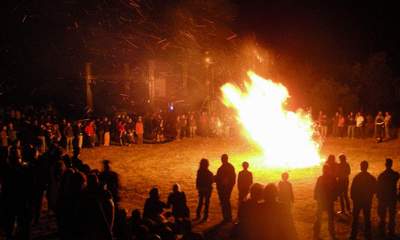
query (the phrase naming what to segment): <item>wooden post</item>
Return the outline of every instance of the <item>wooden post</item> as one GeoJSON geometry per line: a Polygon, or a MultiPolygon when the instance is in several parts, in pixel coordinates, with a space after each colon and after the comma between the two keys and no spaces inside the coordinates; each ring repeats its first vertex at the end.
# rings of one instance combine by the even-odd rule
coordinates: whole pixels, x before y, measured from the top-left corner
{"type": "Polygon", "coordinates": [[[85,65],[85,77],[86,85],[85,83],[86,89],[86,107],[91,111],[93,111],[94,107],[93,101],[93,97],[92,86],[94,78],[92,74],[92,63],[87,62],[85,65]]]}
{"type": "Polygon", "coordinates": [[[153,101],[155,97],[155,64],[154,60],[149,60],[148,63],[148,85],[149,97],[150,101],[153,101]]]}

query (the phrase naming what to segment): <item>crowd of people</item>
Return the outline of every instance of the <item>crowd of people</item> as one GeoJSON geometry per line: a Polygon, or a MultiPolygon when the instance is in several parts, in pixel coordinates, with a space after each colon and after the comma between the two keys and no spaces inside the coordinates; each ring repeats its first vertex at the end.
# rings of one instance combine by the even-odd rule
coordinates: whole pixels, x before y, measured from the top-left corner
{"type": "Polygon", "coordinates": [[[388,158],[385,162],[385,170],[376,177],[368,172],[369,163],[365,160],[360,163],[360,172],[354,177],[350,187],[350,197],[348,196],[349,188],[349,183],[350,167],[344,154],[339,156],[340,162],[336,164],[335,155],[330,155],[323,167],[323,173],[318,179],[314,191],[314,198],[317,203],[317,207],[316,220],[314,224],[314,237],[318,240],[321,226],[322,213],[326,212],[328,217],[328,227],[331,238],[336,239],[335,228],[335,201],[340,198],[341,213],[348,215],[352,215],[352,223],[350,239],[357,239],[359,228],[359,216],[362,211],[364,226],[363,230],[365,239],[372,239],[371,220],[371,216],[372,202],[376,194],[378,204],[377,211],[379,221],[378,226],[378,235],[384,239],[398,239],[395,230],[397,209],[396,205],[400,195],[397,187],[400,174],[392,169],[393,164],[393,160],[388,158]],[[350,206],[350,198],[352,199],[352,207],[350,206]]]}
{"type": "MultiPolygon", "coordinates": [[[[232,136],[234,129],[231,118],[192,112],[169,118],[160,114],[143,116],[124,114],[101,118],[70,121],[61,117],[51,108],[39,110],[30,108],[23,110],[1,111],[0,182],[0,228],[8,239],[30,239],[32,226],[39,223],[43,199],[47,199],[49,212],[56,215],[59,239],[135,239],[139,240],[158,239],[164,240],[173,239],[205,239],[202,235],[192,231],[192,221],[208,221],[211,195],[215,184],[224,223],[235,223],[231,238],[250,239],[298,239],[291,211],[295,199],[288,173],[283,173],[281,181],[277,184],[270,183],[265,186],[253,182],[253,175],[249,170],[249,163],[243,162],[241,171],[237,174],[226,153],[221,156],[221,165],[215,175],[209,169],[208,159],[201,159],[197,173],[195,186],[198,192],[198,203],[193,220],[186,202],[186,196],[177,183],[173,185],[167,201],[161,201],[158,188],[151,189],[142,211],[134,209],[128,219],[126,210],[120,207],[119,175],[111,169],[111,162],[104,160],[102,170],[93,169],[78,158],[82,147],[109,146],[113,138],[118,145],[143,144],[146,134],[158,142],[163,142],[168,134],[166,128],[172,129],[174,139],[180,140],[185,137],[204,136],[232,136]],[[238,216],[233,216],[231,208],[231,194],[236,184],[238,191],[238,216]],[[274,222],[268,219],[274,215],[274,222]]],[[[328,214],[328,229],[331,236],[335,239],[335,201],[340,203],[341,213],[353,217],[350,239],[357,239],[360,211],[364,216],[364,234],[367,239],[371,239],[371,211],[373,195],[378,197],[379,235],[395,237],[396,204],[399,197],[397,186],[399,174],[392,169],[392,159],[386,159],[386,170],[376,178],[368,172],[368,161],[363,161],[360,165],[361,172],[355,176],[351,184],[349,178],[351,171],[345,155],[340,155],[337,163],[334,155],[330,155],[324,165],[322,175],[317,180],[314,191],[314,197],[317,203],[314,230],[314,239],[319,239],[323,212],[328,214]]],[[[347,126],[348,137],[365,137],[367,130],[373,126],[372,133],[382,140],[391,138],[391,117],[389,113],[378,113],[374,120],[365,120],[358,130],[362,115],[349,113],[347,119],[339,112],[333,119],[339,124],[332,124],[329,132],[334,136],[343,136],[347,126]]],[[[321,112],[317,122],[322,135],[325,124],[326,116],[321,112]]]]}
{"type": "Polygon", "coordinates": [[[380,110],[375,117],[371,114],[367,114],[360,112],[350,112],[346,114],[341,110],[336,112],[332,118],[329,118],[324,112],[320,111],[315,121],[319,134],[322,138],[326,138],[328,136],[344,138],[342,137],[353,138],[368,138],[375,137],[379,142],[390,139],[397,136],[397,132],[395,130],[391,113],[389,112],[382,113],[380,110]]]}
{"type": "MultiPolygon", "coordinates": [[[[67,152],[72,152],[76,148],[117,145],[124,146],[147,143],[159,143],[187,138],[199,137],[231,137],[237,135],[237,125],[232,114],[228,112],[209,113],[204,111],[192,111],[181,113],[167,111],[163,112],[138,114],[133,113],[129,114],[124,112],[105,117],[95,117],[80,119],[71,119],[65,118],[52,107],[42,108],[26,107],[21,109],[11,108],[0,110],[0,143],[2,147],[10,146],[19,140],[26,142],[32,142],[38,147],[45,151],[49,145],[55,143],[65,148],[67,152]]],[[[388,112],[378,112],[375,117],[370,114],[348,112],[347,116],[341,109],[331,118],[321,111],[314,118],[316,133],[323,140],[329,136],[333,137],[364,138],[375,137],[379,142],[396,137],[397,133],[393,123],[392,115],[388,112]]]]}
{"type": "Polygon", "coordinates": [[[184,113],[168,112],[146,113],[142,115],[137,114],[117,113],[112,116],[104,117],[96,117],[72,120],[64,117],[51,107],[38,109],[31,107],[27,107],[22,109],[4,109],[0,111],[0,142],[2,147],[10,146],[19,141],[30,142],[45,151],[49,145],[56,144],[66,149],[67,152],[71,152],[76,148],[117,145],[124,146],[128,146],[133,144],[154,143],[160,143],[173,140],[180,140],[184,138],[192,138],[196,136],[209,137],[216,137],[231,136],[235,134],[233,119],[229,114],[221,114],[202,112],[188,112],[184,113]]]}

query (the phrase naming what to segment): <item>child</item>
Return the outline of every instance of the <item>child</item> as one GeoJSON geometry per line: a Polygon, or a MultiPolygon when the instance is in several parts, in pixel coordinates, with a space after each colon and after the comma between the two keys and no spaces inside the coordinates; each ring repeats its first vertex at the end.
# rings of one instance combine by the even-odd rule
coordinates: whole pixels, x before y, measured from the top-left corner
{"type": "Polygon", "coordinates": [[[251,184],[252,186],[253,180],[253,176],[251,172],[249,170],[248,172],[249,164],[249,163],[245,161],[245,162],[242,163],[243,170],[239,172],[238,177],[238,182],[239,200],[239,204],[245,200],[247,195],[248,195],[251,184]]]}
{"type": "Polygon", "coordinates": [[[293,204],[294,200],[294,196],[293,192],[292,185],[288,180],[289,179],[289,175],[287,172],[283,172],[281,176],[282,180],[279,182],[278,187],[278,193],[279,201],[284,204],[290,207],[293,204]]]}

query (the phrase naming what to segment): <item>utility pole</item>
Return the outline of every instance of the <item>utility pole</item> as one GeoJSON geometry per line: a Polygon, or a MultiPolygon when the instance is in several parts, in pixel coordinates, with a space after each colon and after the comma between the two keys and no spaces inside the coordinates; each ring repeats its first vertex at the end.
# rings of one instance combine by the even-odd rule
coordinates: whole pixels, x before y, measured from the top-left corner
{"type": "Polygon", "coordinates": [[[85,76],[86,100],[86,106],[90,112],[94,110],[93,97],[92,85],[93,85],[94,78],[92,74],[92,63],[88,62],[86,62],[85,67],[85,76]]]}

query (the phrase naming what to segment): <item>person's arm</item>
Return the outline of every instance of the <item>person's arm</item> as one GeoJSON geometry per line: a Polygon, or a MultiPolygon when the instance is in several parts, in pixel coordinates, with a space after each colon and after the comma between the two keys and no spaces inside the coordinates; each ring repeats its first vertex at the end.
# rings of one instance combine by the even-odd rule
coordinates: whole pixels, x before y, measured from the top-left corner
{"type": "Polygon", "coordinates": [[[294,200],[294,194],[291,182],[290,184],[290,189],[291,201],[293,204],[294,200]]]}

